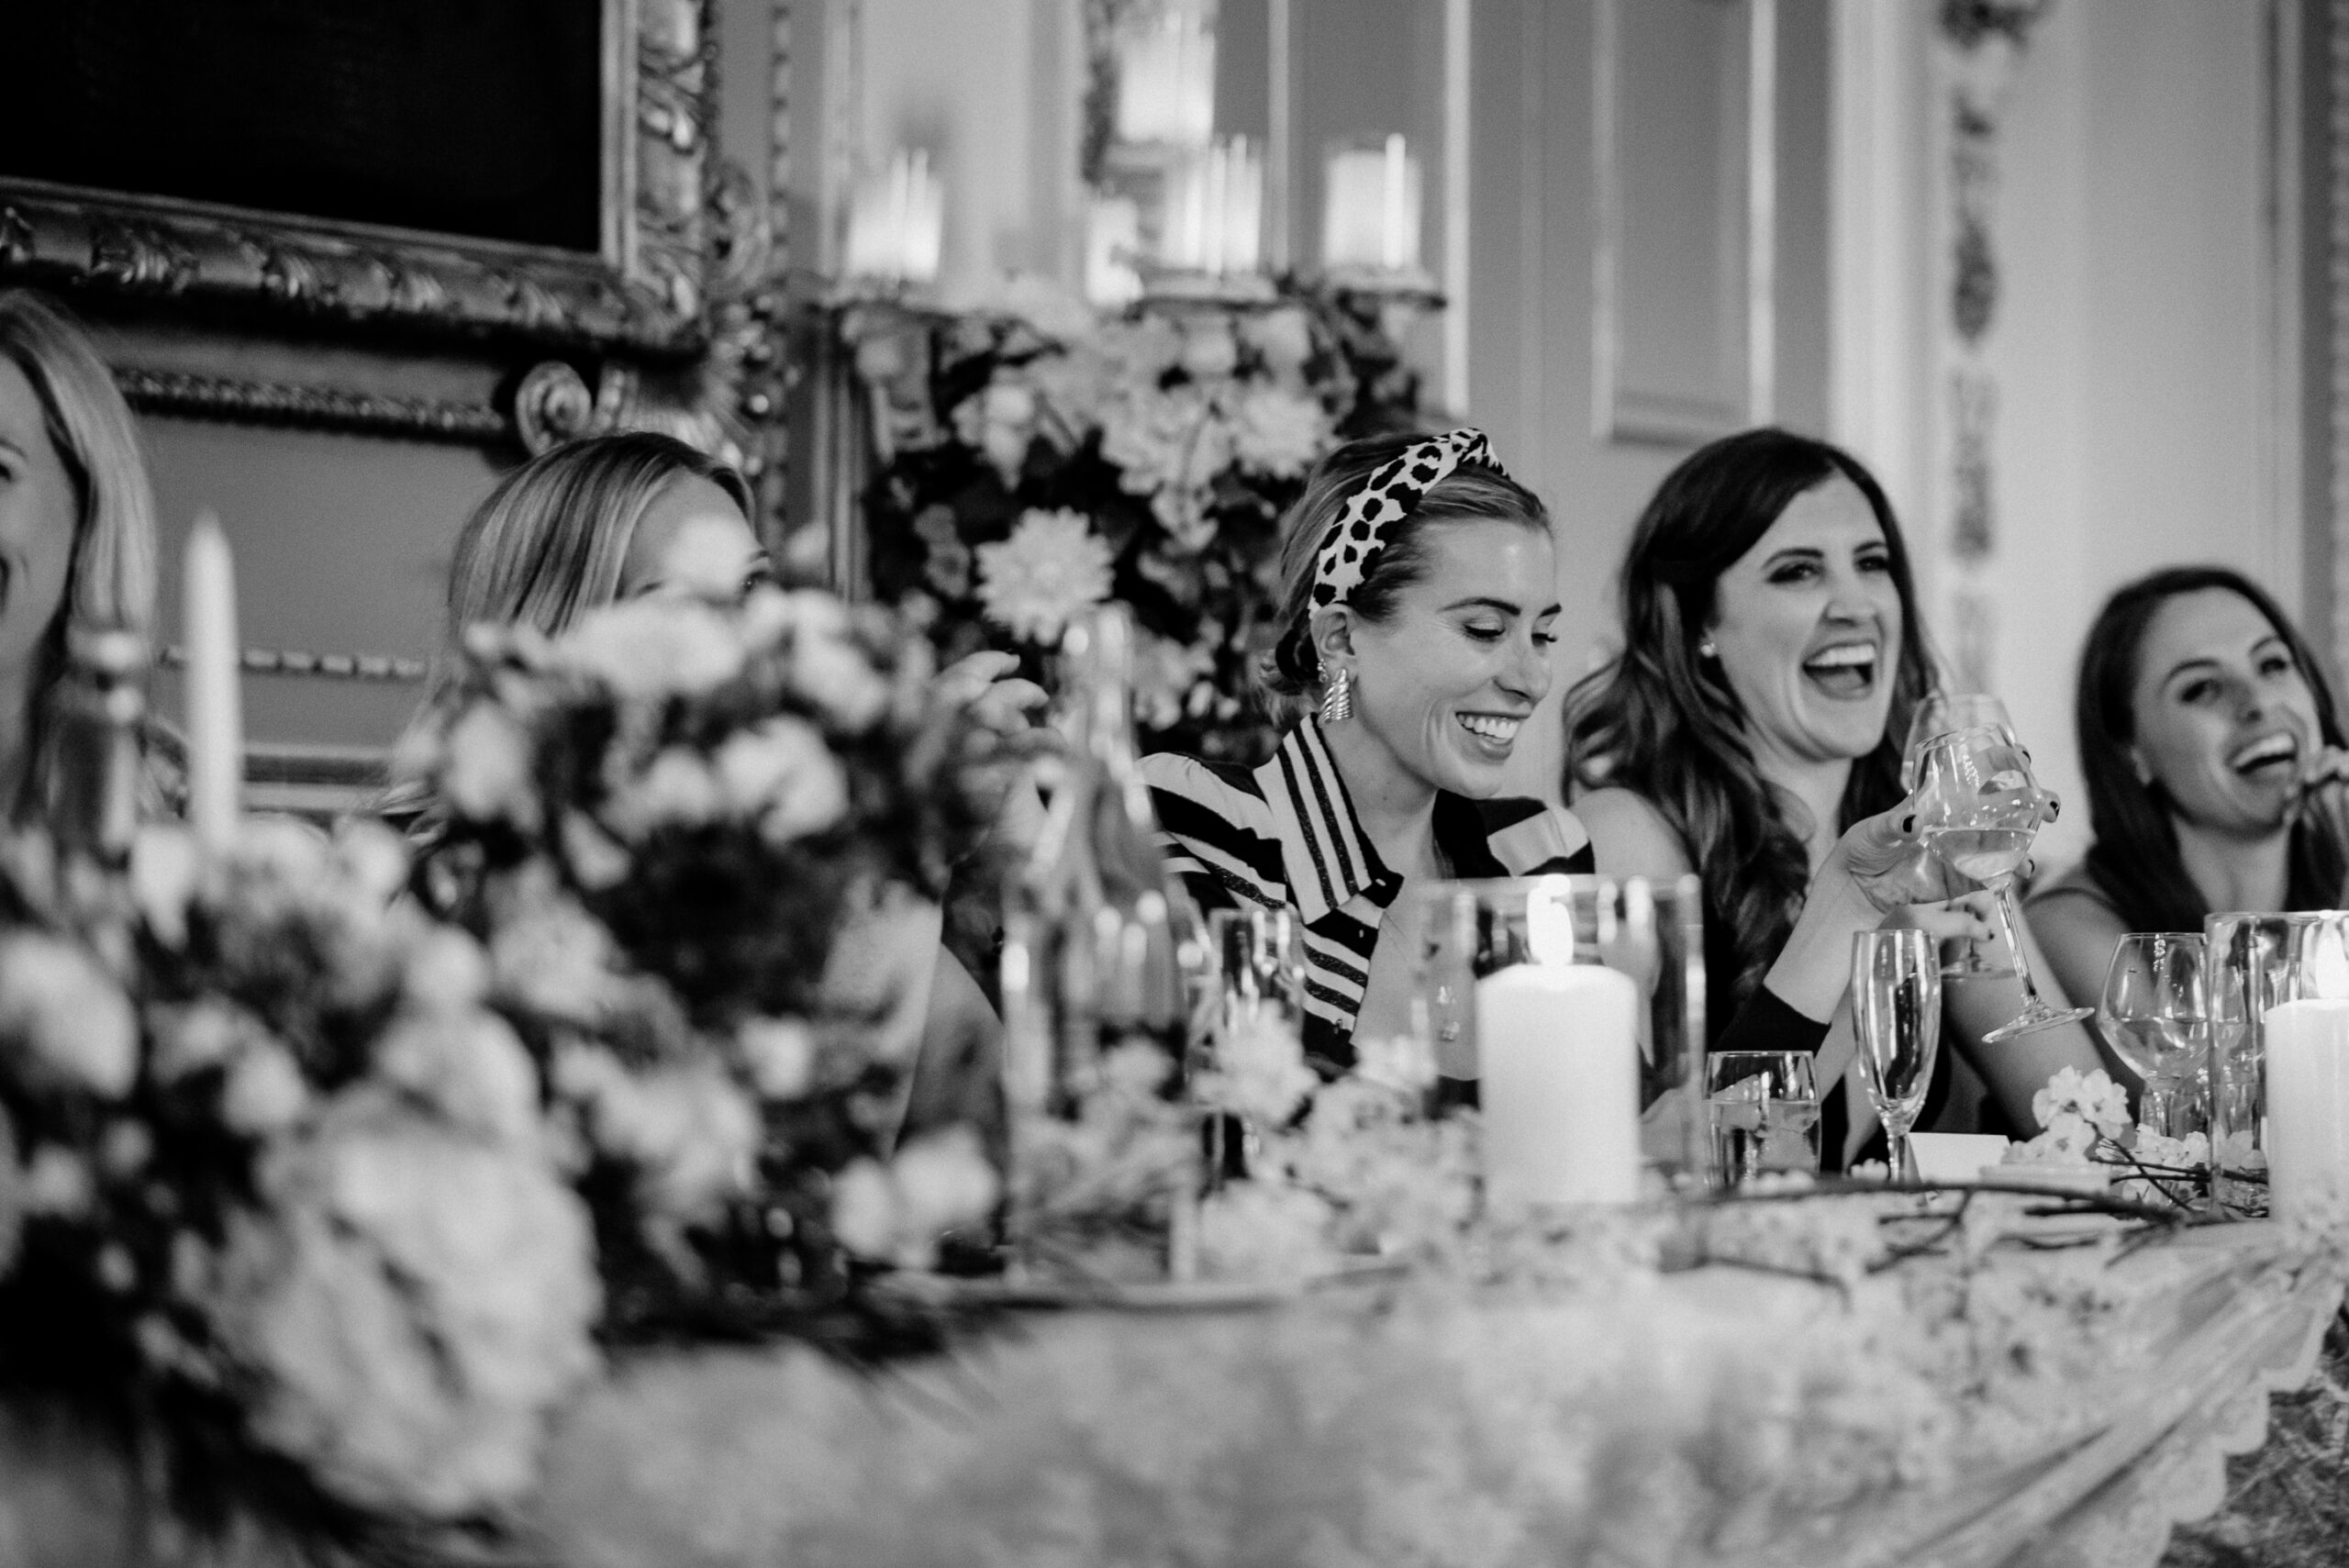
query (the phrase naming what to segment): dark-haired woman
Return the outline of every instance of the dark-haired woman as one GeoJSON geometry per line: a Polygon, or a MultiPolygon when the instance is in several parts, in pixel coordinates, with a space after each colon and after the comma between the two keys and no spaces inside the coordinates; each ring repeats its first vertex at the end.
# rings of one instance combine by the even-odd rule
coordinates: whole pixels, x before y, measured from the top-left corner
{"type": "Polygon", "coordinates": [[[2217,566],[2160,570],[2115,592],[2094,621],[2082,651],[2075,717],[2095,840],[2080,866],[2033,893],[2028,915],[2067,995],[2097,996],[2118,939],[2128,931],[2198,930],[2210,912],[2339,907],[2345,895],[2341,804],[2349,766],[2332,695],[2312,650],[2270,595],[2238,573],[2217,566]]]}
{"type": "MultiPolygon", "coordinates": [[[[1285,523],[1280,559],[1284,631],[1260,675],[1287,727],[1274,759],[1254,771],[1163,754],[1143,760],[1172,864],[1205,909],[1251,904],[1295,910],[1307,932],[1307,1051],[1332,1069],[1353,1060],[1355,1038],[1379,1040],[1407,1031],[1416,942],[1413,890],[1433,880],[1591,870],[1588,839],[1575,817],[1535,801],[1497,795],[1520,728],[1549,690],[1551,628],[1558,614],[1553,540],[1542,504],[1502,472],[1478,431],[1430,438],[1382,437],[1353,442],[1323,459],[1285,523]]],[[[1879,901],[1910,859],[1913,826],[1889,812],[1859,826],[1828,857],[1833,895],[1816,900],[1764,995],[1738,1021],[1739,1037],[1754,1045],[1807,1047],[1843,986],[1851,930],[1876,923],[1879,901]]],[[[1446,1062],[1453,1076],[1473,1073],[1473,1063],[1446,1062]]]]}
{"type": "MultiPolygon", "coordinates": [[[[1624,653],[1578,684],[1567,698],[1568,784],[1603,872],[1664,877],[1696,872],[1705,891],[1709,1025],[1716,1040],[1779,961],[1841,834],[1900,802],[1900,752],[1913,709],[1933,683],[1905,545],[1884,492],[1856,459],[1826,442],[1766,428],[1723,439],[1689,456],[1664,481],[1637,524],[1620,582],[1624,653]]],[[[2028,1129],[2031,1098],[2058,1066],[2097,1064],[2094,1044],[2077,1026],[2042,1031],[1985,1050],[1978,1038],[2019,1009],[2016,984],[1979,981],[1949,988],[1949,1030],[2014,1126],[2028,1129]]],[[[1887,917],[1951,934],[1980,926],[1977,899],[1910,905],[1887,917]]],[[[1822,1061],[1822,1085],[1849,1062],[1849,1036],[1839,1031],[1822,1061]]],[[[1953,1073],[1944,1051],[1925,1125],[1947,1102],[1953,1073]]],[[[1831,1096],[1826,1147],[1836,1163],[1838,1107],[1831,1096]]]]}

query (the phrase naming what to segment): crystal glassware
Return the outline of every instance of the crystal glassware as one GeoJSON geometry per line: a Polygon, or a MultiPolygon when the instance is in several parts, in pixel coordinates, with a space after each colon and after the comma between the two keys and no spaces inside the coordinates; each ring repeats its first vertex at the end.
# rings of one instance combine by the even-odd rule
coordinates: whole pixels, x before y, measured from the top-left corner
{"type": "MultiPolygon", "coordinates": [[[[1635,1020],[1638,1135],[1645,1163],[1670,1175],[1701,1179],[1707,1157],[1701,1070],[1706,1007],[1700,884],[1693,874],[1659,886],[1642,880],[1579,875],[1442,883],[1427,889],[1419,913],[1420,947],[1412,1007],[1413,1028],[1448,1080],[1482,1080],[1484,1068],[1477,1029],[1478,984],[1516,966],[1543,962],[1545,944],[1559,962],[1608,966],[1631,977],[1639,995],[1635,1020]]],[[[1488,1138],[1493,1107],[1486,1105],[1488,1138]]]]}
{"type": "MultiPolygon", "coordinates": [[[[1989,695],[1934,692],[1920,701],[1915,709],[1904,746],[1900,782],[1904,794],[1914,791],[1925,743],[1938,736],[1968,728],[1990,728],[2014,740],[2011,722],[2002,701],[1989,695]]],[[[1958,943],[1958,957],[1943,965],[1946,977],[1981,980],[2014,978],[2015,971],[2011,964],[1994,963],[1984,957],[1979,946],[1971,940],[1958,943]]]]}
{"type": "Polygon", "coordinates": [[[1812,1055],[1796,1051],[1724,1051],[1707,1058],[1707,1110],[1711,1137],[1712,1173],[1716,1186],[1733,1188],[1767,1171],[1817,1172],[1820,1162],[1820,1106],[1812,1055]]]}
{"type": "Polygon", "coordinates": [[[1911,928],[1857,933],[1854,939],[1852,1007],[1858,1062],[1869,1100],[1887,1129],[1892,1172],[1897,1180],[1911,1171],[1908,1138],[1921,1109],[1932,1078],[1942,1018],[1942,979],[1937,946],[1930,934],[1911,928]]]}
{"type": "Polygon", "coordinates": [[[1992,891],[2002,936],[2013,955],[2025,1005],[2016,1018],[1983,1036],[1988,1043],[2090,1017],[2091,1008],[2052,1008],[2040,995],[2020,941],[2021,921],[2014,904],[2013,886],[2051,798],[2035,784],[2027,755],[2006,731],[1989,727],[1975,727],[1946,733],[1926,741],[1920,755],[1920,817],[1925,841],[1951,869],[1992,891]]]}
{"type": "Polygon", "coordinates": [[[1962,728],[1987,728],[2002,731],[2009,740],[2015,740],[2011,721],[2001,700],[1985,694],[1952,694],[1936,691],[1924,698],[1915,708],[1904,746],[1900,782],[1904,793],[1914,791],[1918,779],[1918,770],[1926,741],[1962,728]]]}
{"type": "Polygon", "coordinates": [[[2117,943],[2096,1015],[2106,1042],[2144,1080],[2138,1120],[2165,1137],[2179,1137],[2192,1129],[2194,1084],[2210,1050],[2210,1026],[2205,970],[2206,944],[2201,933],[2127,933],[2117,943]]]}
{"type": "MultiPolygon", "coordinates": [[[[1305,964],[1302,926],[1293,910],[1251,905],[1212,912],[1207,918],[1213,995],[1203,1028],[1195,1032],[1195,1070],[1206,1070],[1221,1054],[1229,1041],[1252,1029],[1270,1026],[1302,1034],[1305,964]]],[[[1205,1119],[1205,1158],[1210,1184],[1245,1176],[1266,1130],[1231,1114],[1214,1114],[1205,1119]]]]}
{"type": "Polygon", "coordinates": [[[2215,1195],[2223,1207],[2239,1213],[2260,1215],[2267,1210],[2265,1015],[2282,994],[2294,929],[2316,921],[2315,914],[2224,912],[2205,917],[2206,1001],[2210,1018],[2210,1133],[2215,1195]]]}

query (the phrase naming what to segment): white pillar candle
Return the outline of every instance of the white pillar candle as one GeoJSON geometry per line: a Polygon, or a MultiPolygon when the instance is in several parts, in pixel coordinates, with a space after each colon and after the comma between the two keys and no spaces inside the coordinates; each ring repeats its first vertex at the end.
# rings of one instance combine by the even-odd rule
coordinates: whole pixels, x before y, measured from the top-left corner
{"type": "Polygon", "coordinates": [[[1419,164],[1400,135],[1393,135],[1378,148],[1341,148],[1332,153],[1326,167],[1323,233],[1323,264],[1326,269],[1355,268],[1393,272],[1416,270],[1419,263],[1421,183],[1419,164]]]}
{"type": "Polygon", "coordinates": [[[1476,1039],[1480,1059],[1484,1164],[1488,1199],[1497,1209],[1535,1204],[1630,1202],[1638,1197],[1641,1163],[1635,1031],[1639,990],[1630,977],[1605,966],[1538,962],[1505,969],[1475,983],[1476,1039]]]}
{"type": "Polygon", "coordinates": [[[215,853],[233,844],[240,808],[243,765],[239,641],[232,554],[216,516],[207,511],[198,517],[185,547],[183,572],[183,632],[186,651],[186,709],[189,762],[189,815],[199,842],[215,853]]]}
{"type": "Polygon", "coordinates": [[[2281,1218],[2321,1212],[2328,1195],[2349,1199],[2349,1000],[2299,1000],[2275,1004],[2265,1015],[2266,1128],[2271,1212],[2281,1218]]]}

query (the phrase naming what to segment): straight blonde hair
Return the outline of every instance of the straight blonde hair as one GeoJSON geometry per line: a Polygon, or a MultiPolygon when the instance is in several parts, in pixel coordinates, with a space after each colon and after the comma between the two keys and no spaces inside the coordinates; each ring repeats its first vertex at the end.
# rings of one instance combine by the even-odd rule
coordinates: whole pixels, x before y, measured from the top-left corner
{"type": "Polygon", "coordinates": [[[86,334],[63,308],[38,293],[0,289],[0,357],[24,373],[42,410],[46,434],[72,481],[77,505],[66,590],[56,618],[40,641],[28,716],[26,792],[15,805],[19,814],[39,805],[53,766],[52,751],[58,728],[49,710],[65,668],[68,630],[74,626],[125,628],[147,640],[153,631],[157,553],[154,498],[135,417],[86,334]]]}
{"type": "Polygon", "coordinates": [[[474,625],[528,625],[551,636],[565,630],[585,612],[614,602],[638,524],[653,499],[681,476],[714,482],[751,516],[753,505],[745,482],[729,467],[664,433],[632,431],[587,438],[551,450],[508,473],[473,512],[460,533],[448,586],[445,636],[425,706],[427,713],[437,709],[460,678],[464,633],[474,625]]]}

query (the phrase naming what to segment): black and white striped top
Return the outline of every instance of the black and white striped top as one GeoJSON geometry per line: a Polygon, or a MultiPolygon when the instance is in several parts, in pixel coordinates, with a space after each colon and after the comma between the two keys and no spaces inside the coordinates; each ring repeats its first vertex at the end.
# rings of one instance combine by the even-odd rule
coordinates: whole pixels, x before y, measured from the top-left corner
{"type": "MultiPolygon", "coordinates": [[[[1387,869],[1364,834],[1315,719],[1308,717],[1286,734],[1272,760],[1253,770],[1162,753],[1141,759],[1171,871],[1181,876],[1204,912],[1249,903],[1297,911],[1306,945],[1306,1051],[1341,1068],[1353,1062],[1353,1035],[1383,916],[1402,887],[1402,877],[1387,869]]],[[[1525,797],[1477,801],[1439,791],[1432,823],[1437,850],[1456,878],[1588,873],[1594,868],[1587,836],[1572,815],[1525,797]]]]}

